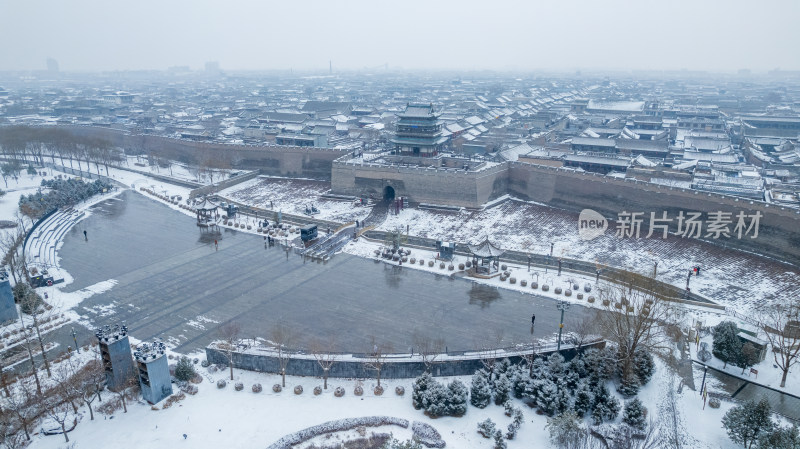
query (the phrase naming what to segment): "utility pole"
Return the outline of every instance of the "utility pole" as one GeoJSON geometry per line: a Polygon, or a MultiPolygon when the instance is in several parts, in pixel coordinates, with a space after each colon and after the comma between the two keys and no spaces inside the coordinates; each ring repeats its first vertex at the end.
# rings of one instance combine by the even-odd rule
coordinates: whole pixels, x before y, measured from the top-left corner
{"type": "Polygon", "coordinates": [[[564,312],[569,309],[570,303],[563,301],[559,301],[557,304],[557,309],[561,311],[561,316],[559,328],[557,348],[557,352],[561,353],[560,352],[561,341],[562,333],[564,325],[564,312]]]}
{"type": "Polygon", "coordinates": [[[79,352],[80,354],[80,349],[77,343],[76,337],[76,333],[73,326],[73,329],[72,327],[71,332],[75,345],[78,354],[79,352]]]}

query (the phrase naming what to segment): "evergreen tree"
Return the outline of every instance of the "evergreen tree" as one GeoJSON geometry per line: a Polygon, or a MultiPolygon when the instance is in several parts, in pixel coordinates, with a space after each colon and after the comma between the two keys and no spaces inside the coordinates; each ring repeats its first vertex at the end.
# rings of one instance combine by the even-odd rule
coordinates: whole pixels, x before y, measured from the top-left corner
{"type": "Polygon", "coordinates": [[[526,392],[531,388],[530,384],[534,382],[529,376],[527,370],[522,369],[517,365],[517,369],[513,370],[513,375],[510,379],[512,384],[512,389],[516,398],[519,399],[526,397],[526,392]]]}
{"type": "Polygon", "coordinates": [[[620,406],[619,401],[611,395],[605,385],[600,384],[594,391],[594,401],[592,414],[595,424],[599,424],[605,421],[614,420],[618,415],[620,406]]]}
{"type": "Polygon", "coordinates": [[[712,332],[713,336],[712,351],[713,355],[724,362],[724,368],[730,362],[735,362],[739,359],[741,352],[742,344],[737,335],[739,331],[737,325],[731,321],[724,321],[714,327],[712,332]]]}
{"type": "Polygon", "coordinates": [[[495,362],[493,373],[496,375],[507,373],[509,369],[513,366],[508,358],[504,358],[501,361],[495,362]]]}
{"type": "Polygon", "coordinates": [[[800,449],[800,432],[796,424],[791,427],[777,427],[771,432],[762,434],[758,439],[757,448],[760,449],[800,449]]]}
{"type": "Polygon", "coordinates": [[[429,372],[425,372],[415,380],[412,386],[412,403],[415,409],[425,408],[424,403],[424,397],[431,383],[435,382],[429,372]]]}
{"type": "Polygon", "coordinates": [[[619,386],[617,387],[617,391],[625,397],[632,397],[638,394],[639,388],[639,379],[634,372],[631,371],[622,375],[619,386]]]}
{"type": "Polygon", "coordinates": [[[634,398],[625,404],[622,421],[635,429],[642,431],[646,426],[646,410],[641,402],[638,398],[634,398]]]}
{"type": "Polygon", "coordinates": [[[492,420],[487,418],[487,419],[483,421],[478,424],[478,432],[488,439],[494,436],[496,426],[492,420]]]}
{"type": "Polygon", "coordinates": [[[749,368],[759,362],[759,356],[758,351],[752,343],[748,342],[742,346],[740,355],[734,364],[738,367],[742,367],[742,374],[744,374],[745,369],[749,368]]]}
{"type": "Polygon", "coordinates": [[[485,371],[479,370],[472,376],[472,381],[470,395],[470,404],[479,408],[485,408],[490,402],[492,394],[485,371]]]}
{"type": "Polygon", "coordinates": [[[493,437],[494,437],[494,443],[495,441],[494,449],[507,449],[507,444],[504,437],[503,433],[499,429],[497,430],[496,430],[493,437]]]}
{"type": "Polygon", "coordinates": [[[496,405],[501,405],[509,399],[509,394],[512,387],[511,383],[505,374],[500,374],[495,382],[494,389],[494,399],[496,405]]]}
{"type": "Polygon", "coordinates": [[[559,353],[557,352],[550,355],[547,360],[547,374],[550,380],[556,381],[564,376],[566,367],[564,361],[564,357],[559,353]]]}
{"type": "Polygon", "coordinates": [[[180,381],[188,381],[196,376],[196,372],[193,365],[191,361],[188,357],[181,357],[178,361],[177,365],[175,369],[175,378],[180,381]]]}
{"type": "Polygon", "coordinates": [[[590,382],[594,385],[598,384],[608,379],[612,373],[613,365],[611,362],[612,359],[609,355],[608,350],[604,349],[603,350],[592,348],[583,353],[582,358],[586,368],[586,375],[590,380],[590,382]]]}
{"type": "Polygon", "coordinates": [[[552,416],[563,412],[569,408],[570,401],[570,397],[565,388],[549,380],[544,382],[537,399],[537,406],[545,415],[552,416]]]}
{"type": "Polygon", "coordinates": [[[763,435],[773,432],[774,424],[771,418],[771,409],[769,403],[763,398],[760,402],[756,403],[752,400],[748,401],[744,404],[735,406],[729,410],[722,419],[722,423],[732,441],[743,446],[748,449],[752,448],[758,439],[763,435]]]}
{"type": "Polygon", "coordinates": [[[568,364],[567,371],[573,372],[577,374],[581,378],[586,377],[587,373],[586,365],[584,361],[583,357],[574,357],[568,364]]]}
{"type": "Polygon", "coordinates": [[[542,358],[536,358],[533,362],[531,371],[532,373],[531,377],[534,379],[540,379],[545,376],[546,370],[546,361],[542,358]]]}
{"type": "Polygon", "coordinates": [[[428,415],[432,417],[447,416],[450,411],[450,392],[449,388],[436,381],[433,381],[427,385],[427,389],[423,395],[422,400],[423,407],[428,415]]]}
{"type": "Polygon", "coordinates": [[[567,370],[564,375],[562,379],[565,386],[570,392],[574,392],[578,385],[580,381],[580,377],[577,372],[567,370]]]}
{"type": "Polygon", "coordinates": [[[512,413],[512,421],[507,428],[506,438],[510,440],[514,439],[524,419],[524,416],[521,410],[515,407],[512,413]]]}
{"type": "Polygon", "coordinates": [[[562,448],[583,447],[578,445],[585,439],[586,431],[582,425],[578,416],[572,412],[567,412],[552,418],[548,418],[546,427],[550,435],[550,440],[557,447],[562,448]]]}
{"type": "Polygon", "coordinates": [[[634,371],[637,376],[639,381],[639,385],[643,386],[647,384],[652,377],[655,370],[655,366],[652,354],[645,349],[637,349],[634,354],[633,367],[634,371]]]}
{"type": "Polygon", "coordinates": [[[577,386],[573,408],[578,417],[584,418],[583,417],[591,412],[594,401],[594,396],[590,389],[589,385],[584,380],[577,386]]]}
{"type": "Polygon", "coordinates": [[[448,415],[459,416],[463,415],[467,412],[468,391],[466,386],[461,381],[456,379],[448,385],[447,412],[448,415]]]}

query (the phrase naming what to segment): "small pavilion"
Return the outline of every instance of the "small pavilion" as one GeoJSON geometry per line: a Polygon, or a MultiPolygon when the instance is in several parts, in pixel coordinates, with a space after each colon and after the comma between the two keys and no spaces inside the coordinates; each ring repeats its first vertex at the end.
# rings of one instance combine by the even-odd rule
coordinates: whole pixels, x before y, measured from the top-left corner
{"type": "Polygon", "coordinates": [[[210,230],[216,228],[219,217],[218,209],[219,205],[211,201],[207,198],[202,198],[204,199],[194,206],[196,212],[197,224],[202,229],[208,229],[210,230]]]}
{"type": "Polygon", "coordinates": [[[484,241],[476,245],[468,245],[469,249],[472,253],[473,263],[477,274],[489,275],[498,271],[499,271],[499,258],[506,252],[490,242],[487,235],[484,241]]]}

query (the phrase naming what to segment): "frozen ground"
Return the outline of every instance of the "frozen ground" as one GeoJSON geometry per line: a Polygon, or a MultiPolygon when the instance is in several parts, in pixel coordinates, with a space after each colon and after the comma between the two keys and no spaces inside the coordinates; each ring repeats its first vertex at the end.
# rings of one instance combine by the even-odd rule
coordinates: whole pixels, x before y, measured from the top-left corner
{"type": "Polygon", "coordinates": [[[691,290],[719,303],[745,313],[760,302],[800,295],[800,275],[797,268],[746,253],[713,245],[701,241],[683,239],[671,235],[666,239],[655,238],[645,239],[617,238],[612,228],[604,235],[590,241],[580,240],[577,230],[578,214],[534,203],[510,199],[496,206],[479,211],[444,212],[416,209],[404,209],[397,215],[390,215],[379,229],[388,230],[409,226],[411,235],[443,240],[476,243],[488,235],[492,241],[503,248],[546,254],[550,254],[550,244],[554,244],[553,255],[577,259],[649,273],[658,262],[658,279],[685,288],[688,270],[695,265],[701,266],[701,276],[691,278],[691,290]]]}
{"type": "Polygon", "coordinates": [[[220,192],[220,195],[252,206],[304,216],[306,208],[312,205],[318,209],[319,213],[313,214],[314,218],[345,223],[366,218],[370,211],[367,207],[356,206],[351,202],[324,199],[320,197],[330,190],[329,183],[311,180],[267,177],[258,177],[220,192]]]}

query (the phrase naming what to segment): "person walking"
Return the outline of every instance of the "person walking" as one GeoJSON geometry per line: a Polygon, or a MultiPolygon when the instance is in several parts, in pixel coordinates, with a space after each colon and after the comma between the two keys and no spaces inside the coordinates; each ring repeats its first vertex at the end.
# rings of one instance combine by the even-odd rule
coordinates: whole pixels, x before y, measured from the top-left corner
{"type": "Polygon", "coordinates": [[[535,321],[536,317],[534,313],[532,316],[532,318],[531,322],[532,326],[535,325],[535,321]]]}
{"type": "Polygon", "coordinates": [[[215,250],[218,250],[218,242],[215,238],[215,250]]]}
{"type": "Polygon", "coordinates": [[[85,241],[88,241],[87,231],[85,230],[83,230],[84,238],[85,236],[85,241]]]}

